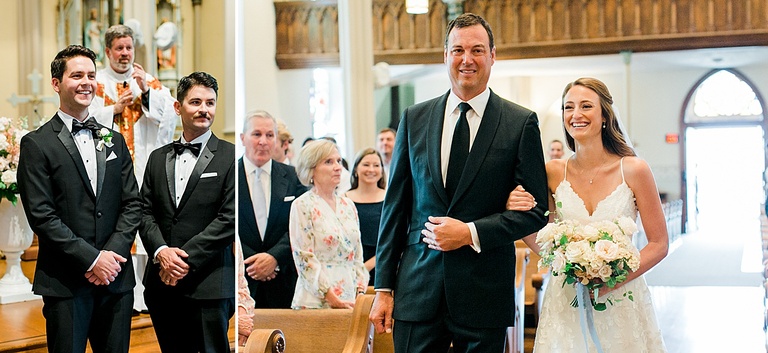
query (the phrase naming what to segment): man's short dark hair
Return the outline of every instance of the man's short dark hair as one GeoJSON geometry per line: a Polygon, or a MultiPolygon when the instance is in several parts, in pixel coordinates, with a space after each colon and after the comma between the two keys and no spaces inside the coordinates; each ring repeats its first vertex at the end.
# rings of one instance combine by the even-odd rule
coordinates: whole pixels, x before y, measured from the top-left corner
{"type": "Polygon", "coordinates": [[[83,56],[89,58],[95,65],[96,55],[91,49],[78,45],[70,45],[59,52],[51,63],[51,72],[52,78],[57,78],[60,82],[63,78],[63,75],[66,69],[66,65],[69,59],[79,56],[83,56]]]}
{"type": "Polygon", "coordinates": [[[197,71],[181,78],[178,84],[177,91],[177,99],[181,104],[191,88],[198,85],[213,89],[213,90],[218,98],[218,87],[217,80],[211,75],[205,72],[197,71]]]}
{"type": "Polygon", "coordinates": [[[489,24],[481,16],[471,13],[464,13],[453,20],[448,24],[445,37],[445,42],[444,46],[447,48],[449,36],[453,28],[461,28],[470,27],[478,24],[483,26],[487,33],[489,38],[489,45],[491,50],[495,47],[493,34],[489,24]]]}
{"type": "Polygon", "coordinates": [[[125,25],[120,24],[109,27],[105,33],[105,42],[106,48],[111,48],[114,40],[124,37],[130,37],[132,40],[132,42],[135,42],[134,34],[132,29],[125,25]]]}

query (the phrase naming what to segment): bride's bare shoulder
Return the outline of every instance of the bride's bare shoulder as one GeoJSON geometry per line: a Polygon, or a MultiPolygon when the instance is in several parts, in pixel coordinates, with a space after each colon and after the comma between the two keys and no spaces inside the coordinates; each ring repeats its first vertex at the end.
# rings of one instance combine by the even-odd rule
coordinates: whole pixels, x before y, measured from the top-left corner
{"type": "Polygon", "coordinates": [[[652,171],[648,163],[644,159],[634,156],[629,156],[624,158],[623,163],[624,175],[630,185],[635,181],[643,182],[648,180],[648,178],[653,179],[652,171]]]}
{"type": "Polygon", "coordinates": [[[563,179],[566,163],[566,159],[554,159],[546,162],[546,170],[547,176],[549,180],[555,180],[559,181],[563,179]]]}

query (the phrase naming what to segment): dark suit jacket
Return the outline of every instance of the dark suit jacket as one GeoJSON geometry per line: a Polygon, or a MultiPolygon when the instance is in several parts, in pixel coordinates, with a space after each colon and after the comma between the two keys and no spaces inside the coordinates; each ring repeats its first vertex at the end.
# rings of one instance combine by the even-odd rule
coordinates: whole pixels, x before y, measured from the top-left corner
{"type": "Polygon", "coordinates": [[[537,118],[535,113],[501,98],[492,92],[453,200],[446,195],[441,173],[440,151],[445,108],[449,92],[442,96],[407,108],[401,117],[393,154],[392,173],[383,208],[378,247],[375,288],[394,288],[395,301],[394,316],[396,320],[423,321],[435,318],[444,294],[451,317],[458,323],[472,327],[504,327],[513,325],[514,313],[515,241],[538,230],[546,224],[547,196],[547,183],[537,118]],[[478,253],[468,246],[446,252],[431,250],[423,243],[421,234],[428,216],[449,216],[465,222],[475,222],[482,252],[478,253]],[[519,183],[539,201],[537,207],[527,212],[505,211],[505,205],[509,194],[519,183]]]}
{"type": "Polygon", "coordinates": [[[57,113],[50,121],[22,138],[18,178],[21,199],[32,230],[39,236],[39,251],[33,287],[34,292],[43,296],[66,297],[85,295],[97,288],[83,276],[102,250],[111,250],[128,259],[115,281],[106,286],[110,292],[119,293],[131,290],[135,284],[130,252],[141,217],[137,182],[134,175],[132,161],[124,139],[118,132],[113,131],[113,146],[97,151],[97,193],[93,193],[83,162],[72,135],[57,113]]]}
{"type": "Polygon", "coordinates": [[[254,280],[246,275],[251,295],[255,299],[257,308],[290,308],[296,284],[297,275],[292,256],[288,228],[290,210],[293,200],[305,192],[307,188],[300,183],[294,167],[272,161],[271,175],[271,190],[270,209],[263,242],[256,223],[250,191],[245,173],[243,158],[238,161],[238,169],[239,179],[238,183],[239,205],[238,212],[239,234],[243,248],[244,257],[247,258],[258,253],[267,252],[277,260],[280,270],[276,278],[270,281],[263,282],[254,280]]]}
{"type": "Polygon", "coordinates": [[[220,299],[235,298],[233,245],[235,230],[235,168],[234,145],[226,141],[219,140],[213,133],[201,152],[185,190],[175,190],[175,165],[176,155],[171,143],[159,148],[150,154],[141,191],[143,214],[140,231],[142,241],[150,257],[144,277],[145,296],[162,295],[179,295],[195,299],[220,299]],[[160,266],[152,261],[155,252],[162,245],[183,249],[190,256],[186,259],[191,271],[172,288],[163,284],[159,276],[160,266]],[[174,201],[177,192],[183,192],[178,208],[174,201]]]}

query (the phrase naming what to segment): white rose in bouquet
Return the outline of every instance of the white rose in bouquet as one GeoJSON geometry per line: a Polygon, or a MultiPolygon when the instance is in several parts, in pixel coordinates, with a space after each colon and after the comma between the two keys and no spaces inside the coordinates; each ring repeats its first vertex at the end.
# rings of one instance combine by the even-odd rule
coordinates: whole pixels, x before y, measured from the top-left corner
{"type": "Polygon", "coordinates": [[[618,222],[618,225],[621,229],[625,235],[630,236],[634,234],[638,230],[637,225],[635,221],[628,217],[620,217],[617,222],[618,222]]]}
{"type": "Polygon", "coordinates": [[[583,228],[583,234],[584,240],[586,240],[590,242],[595,242],[600,239],[600,234],[598,229],[590,225],[585,225],[583,228]]]}
{"type": "Polygon", "coordinates": [[[12,184],[17,182],[17,174],[16,170],[7,170],[3,172],[1,178],[0,176],[0,181],[1,181],[7,185],[12,184]]]}
{"type": "Polygon", "coordinates": [[[581,240],[569,244],[566,248],[565,256],[568,261],[574,263],[585,263],[590,261],[590,254],[592,251],[589,241],[581,240]]]}
{"type": "Polygon", "coordinates": [[[594,250],[597,257],[607,262],[609,262],[618,259],[620,254],[619,247],[616,243],[608,240],[598,240],[595,244],[594,250]]]}
{"type": "Polygon", "coordinates": [[[564,268],[566,263],[566,259],[564,254],[563,254],[562,250],[559,250],[554,253],[554,259],[552,262],[552,270],[554,273],[558,273],[562,272],[564,268]]]}

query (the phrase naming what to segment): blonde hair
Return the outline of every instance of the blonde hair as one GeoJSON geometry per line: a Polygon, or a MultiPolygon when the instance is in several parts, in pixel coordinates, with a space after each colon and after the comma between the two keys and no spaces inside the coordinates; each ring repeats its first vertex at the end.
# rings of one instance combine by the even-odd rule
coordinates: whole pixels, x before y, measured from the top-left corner
{"type": "Polygon", "coordinates": [[[299,179],[302,184],[309,186],[314,184],[313,175],[314,177],[314,170],[319,162],[330,155],[334,152],[338,152],[336,145],[332,142],[324,139],[320,139],[309,142],[301,148],[296,159],[296,171],[299,179]]]}

